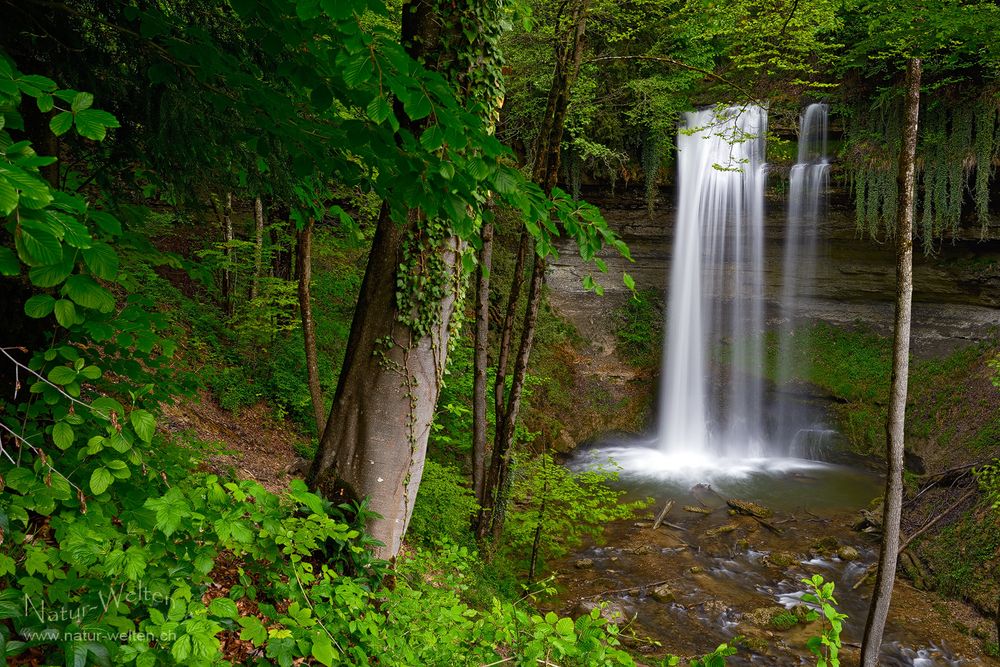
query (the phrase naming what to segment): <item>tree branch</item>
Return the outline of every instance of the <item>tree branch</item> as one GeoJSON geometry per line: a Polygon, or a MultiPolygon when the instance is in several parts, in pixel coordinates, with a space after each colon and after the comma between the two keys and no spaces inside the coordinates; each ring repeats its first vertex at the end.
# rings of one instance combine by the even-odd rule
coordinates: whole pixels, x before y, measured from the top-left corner
{"type": "Polygon", "coordinates": [[[589,59],[585,62],[589,63],[614,60],[641,60],[667,63],[688,70],[698,72],[718,81],[732,88],[743,95],[745,95],[750,102],[756,101],[756,95],[745,88],[714,72],[671,58],[660,56],[624,55],[622,56],[602,56],[589,59]]]}

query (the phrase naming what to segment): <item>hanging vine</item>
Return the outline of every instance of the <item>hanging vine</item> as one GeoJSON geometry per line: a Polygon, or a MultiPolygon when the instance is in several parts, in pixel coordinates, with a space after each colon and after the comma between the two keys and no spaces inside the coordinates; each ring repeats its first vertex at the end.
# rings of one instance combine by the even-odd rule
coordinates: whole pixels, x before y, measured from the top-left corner
{"type": "MultiPolygon", "coordinates": [[[[919,187],[918,206],[919,232],[925,252],[932,252],[935,240],[945,236],[958,237],[964,213],[970,213],[978,222],[984,237],[989,225],[990,181],[994,173],[994,163],[1000,154],[1000,104],[995,94],[960,105],[942,95],[928,101],[922,110],[918,153],[919,187]],[[972,195],[973,205],[970,212],[964,206],[967,192],[972,195]]],[[[846,127],[845,161],[855,202],[856,218],[859,230],[873,236],[892,236],[897,205],[896,168],[900,137],[900,115],[898,103],[891,102],[868,108],[858,106],[849,111],[846,127]]]]}

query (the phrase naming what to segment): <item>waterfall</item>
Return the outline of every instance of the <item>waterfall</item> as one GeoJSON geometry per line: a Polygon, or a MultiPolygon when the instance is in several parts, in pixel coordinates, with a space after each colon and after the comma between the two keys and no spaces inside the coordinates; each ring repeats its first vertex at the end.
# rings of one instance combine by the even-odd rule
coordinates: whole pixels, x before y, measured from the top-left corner
{"type": "Polygon", "coordinates": [[[762,381],[763,341],[757,334],[763,330],[763,201],[765,178],[766,109],[749,106],[687,113],[678,137],[679,202],[674,239],[661,391],[659,448],[671,457],[704,460],[712,456],[753,457],[765,454],[763,426],[762,381]],[[720,343],[728,344],[722,355],[726,360],[717,369],[713,362],[720,343]]]}
{"type": "Polygon", "coordinates": [[[811,292],[815,279],[815,265],[817,230],[828,183],[829,165],[827,156],[828,108],[826,104],[810,104],[800,119],[797,163],[791,168],[788,211],[785,229],[778,351],[775,379],[781,389],[776,403],[774,439],[779,443],[787,443],[793,455],[810,455],[798,445],[803,441],[801,431],[811,425],[803,422],[802,416],[797,414],[788,394],[787,385],[791,377],[796,349],[794,330],[803,296],[811,292]]]}

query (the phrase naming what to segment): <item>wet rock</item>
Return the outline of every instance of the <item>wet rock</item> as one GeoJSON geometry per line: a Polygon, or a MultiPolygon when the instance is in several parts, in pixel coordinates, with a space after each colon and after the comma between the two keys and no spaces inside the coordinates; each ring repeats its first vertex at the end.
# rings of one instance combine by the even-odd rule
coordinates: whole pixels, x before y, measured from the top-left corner
{"type": "Polygon", "coordinates": [[[702,606],[705,612],[712,614],[716,614],[720,615],[726,613],[729,609],[727,605],[719,600],[713,599],[703,602],[702,606]]]}
{"type": "Polygon", "coordinates": [[[676,597],[674,591],[666,584],[662,584],[655,587],[650,591],[650,597],[651,597],[658,602],[663,603],[670,603],[675,601],[676,597]]]}
{"type": "Polygon", "coordinates": [[[576,442],[575,441],[566,430],[561,430],[552,444],[552,447],[556,452],[565,454],[574,450],[576,446],[576,442]]]}
{"type": "Polygon", "coordinates": [[[653,553],[655,550],[652,546],[647,544],[644,544],[637,547],[626,549],[625,548],[624,552],[634,555],[645,555],[653,553]]]}
{"type": "Polygon", "coordinates": [[[686,505],[681,508],[685,511],[693,513],[704,514],[712,514],[712,509],[705,507],[698,506],[692,505],[686,505]]]}
{"type": "Polygon", "coordinates": [[[760,654],[767,653],[769,646],[768,640],[762,637],[754,636],[744,636],[741,643],[750,651],[754,653],[760,654]]]}
{"type": "Polygon", "coordinates": [[[575,562],[575,567],[578,569],[587,569],[593,567],[593,560],[589,558],[583,558],[585,559],[580,559],[575,562]]]}
{"type": "Polygon", "coordinates": [[[748,551],[751,545],[748,539],[741,539],[736,542],[736,548],[742,551],[748,551]]]}
{"type": "Polygon", "coordinates": [[[837,555],[841,560],[851,562],[849,561],[854,561],[860,558],[860,553],[856,548],[847,545],[840,547],[837,551],[837,555]]]}
{"type": "Polygon", "coordinates": [[[782,568],[786,568],[798,562],[799,558],[794,554],[787,552],[771,552],[764,557],[764,562],[773,567],[782,568]]]}
{"type": "Polygon", "coordinates": [[[810,614],[815,610],[804,604],[797,604],[789,611],[795,615],[799,622],[807,622],[810,614]]]}
{"type": "Polygon", "coordinates": [[[583,600],[578,603],[574,609],[574,616],[590,615],[595,609],[600,609],[600,616],[609,622],[617,624],[626,622],[629,618],[627,611],[623,604],[618,602],[603,600],[583,600]]]}
{"type": "Polygon", "coordinates": [[[743,615],[743,621],[761,628],[768,628],[774,626],[774,619],[788,613],[784,607],[774,605],[770,606],[757,608],[743,615]]]}
{"type": "Polygon", "coordinates": [[[689,570],[690,573],[694,575],[703,574],[704,572],[704,568],[700,566],[692,566],[689,570]]]}
{"type": "Polygon", "coordinates": [[[826,536],[818,540],[811,545],[812,549],[819,554],[826,555],[831,555],[837,552],[839,545],[836,539],[830,536],[826,536]]]}
{"type": "Polygon", "coordinates": [[[735,524],[726,524],[721,526],[707,530],[704,534],[708,537],[715,537],[732,532],[737,529],[738,526],[735,524]]]}

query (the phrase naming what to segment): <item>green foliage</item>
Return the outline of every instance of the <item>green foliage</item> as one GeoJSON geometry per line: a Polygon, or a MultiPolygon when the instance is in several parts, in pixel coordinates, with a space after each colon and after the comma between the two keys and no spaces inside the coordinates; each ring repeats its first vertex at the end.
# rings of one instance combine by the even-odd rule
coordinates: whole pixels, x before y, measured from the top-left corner
{"type": "Polygon", "coordinates": [[[841,647],[841,634],[844,620],[848,616],[838,612],[835,606],[837,602],[833,595],[835,586],[833,582],[825,582],[821,575],[814,575],[801,581],[808,586],[808,592],[802,598],[804,602],[817,605],[819,610],[810,610],[805,618],[809,622],[821,620],[822,633],[807,640],[807,647],[817,659],[817,667],[839,667],[840,663],[838,655],[841,647]]]}
{"type": "Polygon", "coordinates": [[[470,528],[470,520],[479,508],[471,491],[466,484],[466,478],[454,467],[441,465],[431,460],[426,460],[413,513],[408,530],[408,539],[427,545],[432,545],[444,540],[471,547],[473,537],[470,528]]]}
{"type": "MultiPolygon", "coordinates": [[[[724,667],[726,663],[726,658],[737,654],[738,650],[734,644],[737,644],[741,638],[737,637],[730,643],[724,643],[719,645],[714,651],[699,658],[694,658],[688,662],[688,667],[724,667]]],[[[665,667],[674,667],[680,664],[681,659],[677,656],[669,655],[660,663],[665,667]]]]}
{"type": "Polygon", "coordinates": [[[990,463],[978,468],[975,472],[976,480],[985,496],[986,502],[991,504],[993,510],[1000,510],[1000,459],[995,459],[990,463]]]}
{"type": "Polygon", "coordinates": [[[787,630],[797,625],[800,619],[795,614],[786,611],[773,616],[770,621],[770,625],[776,629],[782,631],[787,630]]]}
{"type": "Polygon", "coordinates": [[[659,363],[662,347],[663,325],[663,307],[661,293],[651,290],[641,290],[613,312],[614,332],[618,342],[618,349],[630,364],[639,368],[653,368],[659,363]]]}
{"type": "Polygon", "coordinates": [[[581,544],[585,535],[599,540],[607,523],[634,516],[635,512],[649,506],[652,501],[647,499],[631,502],[620,502],[625,492],[608,485],[617,479],[617,471],[598,469],[573,472],[554,462],[550,454],[544,453],[535,457],[514,461],[515,476],[510,504],[517,510],[507,514],[502,551],[514,560],[528,559],[536,532],[541,527],[538,558],[541,562],[564,555],[571,549],[581,544]]]}

